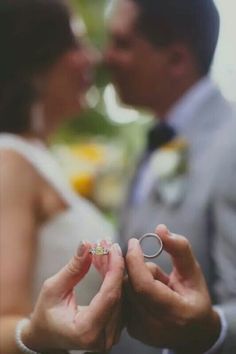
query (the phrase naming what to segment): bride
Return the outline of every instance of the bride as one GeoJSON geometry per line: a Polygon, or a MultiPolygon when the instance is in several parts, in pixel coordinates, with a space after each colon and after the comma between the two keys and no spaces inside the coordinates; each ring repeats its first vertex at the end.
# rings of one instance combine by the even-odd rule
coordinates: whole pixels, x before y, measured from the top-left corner
{"type": "Polygon", "coordinates": [[[95,297],[101,282],[95,272],[90,272],[83,283],[77,287],[75,296],[73,288],[90,268],[92,257],[89,253],[89,247],[98,239],[109,237],[114,239],[114,231],[95,207],[74,193],[64,178],[61,170],[50,154],[47,146],[49,137],[67,117],[79,113],[84,105],[85,95],[91,83],[92,69],[96,61],[95,52],[84,44],[82,38],[77,38],[72,28],[69,10],[60,0],[1,0],[0,11],[0,41],[1,45],[0,68],[0,188],[1,253],[0,287],[1,295],[1,329],[0,351],[5,354],[22,352],[33,353],[42,351],[57,352],[72,349],[103,350],[111,346],[118,337],[120,297],[123,263],[118,245],[112,247],[107,262],[108,272],[101,289],[95,297]],[[76,256],[72,258],[82,239],[90,241],[82,244],[76,256]],[[95,295],[89,306],[77,308],[76,304],[87,305],[95,295]],[[24,319],[31,313],[31,319],[24,319]],[[107,291],[111,297],[106,298],[107,291]],[[66,264],[63,270],[58,272],[66,264]]]}

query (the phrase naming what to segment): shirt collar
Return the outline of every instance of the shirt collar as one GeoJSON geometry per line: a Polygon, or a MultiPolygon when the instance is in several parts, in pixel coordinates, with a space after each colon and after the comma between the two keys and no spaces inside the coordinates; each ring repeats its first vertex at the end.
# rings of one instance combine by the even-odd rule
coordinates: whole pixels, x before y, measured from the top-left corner
{"type": "Polygon", "coordinates": [[[208,76],[201,79],[184,94],[174,105],[167,114],[166,119],[169,125],[173,127],[177,132],[181,132],[189,121],[193,118],[195,113],[199,106],[201,106],[213,93],[217,91],[217,87],[208,76]]]}

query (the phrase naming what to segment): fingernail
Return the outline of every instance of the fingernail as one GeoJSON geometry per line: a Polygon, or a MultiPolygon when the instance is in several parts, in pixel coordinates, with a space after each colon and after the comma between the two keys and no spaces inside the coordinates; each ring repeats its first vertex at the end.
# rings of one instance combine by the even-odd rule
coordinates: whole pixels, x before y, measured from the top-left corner
{"type": "Polygon", "coordinates": [[[113,244],[112,248],[114,248],[118,255],[121,256],[122,256],[122,251],[118,243],[114,243],[116,244],[113,244]]]}
{"type": "Polygon", "coordinates": [[[169,232],[168,236],[173,239],[176,239],[177,238],[177,234],[173,233],[171,233],[169,232]]]}
{"type": "Polygon", "coordinates": [[[162,224],[164,225],[161,225],[166,231],[168,237],[171,237],[172,234],[166,225],[162,224]]]}
{"type": "Polygon", "coordinates": [[[139,243],[137,239],[133,238],[129,240],[128,246],[128,250],[130,251],[134,249],[138,246],[139,243]]]}
{"type": "Polygon", "coordinates": [[[86,246],[87,242],[83,240],[84,241],[81,241],[77,250],[77,254],[79,257],[83,256],[86,250],[86,246]]]}

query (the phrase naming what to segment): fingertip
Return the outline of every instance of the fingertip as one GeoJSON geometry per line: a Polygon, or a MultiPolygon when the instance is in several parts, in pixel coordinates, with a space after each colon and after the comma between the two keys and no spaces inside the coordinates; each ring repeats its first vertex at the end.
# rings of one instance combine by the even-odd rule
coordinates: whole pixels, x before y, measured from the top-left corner
{"type": "Polygon", "coordinates": [[[139,246],[139,242],[138,239],[134,238],[131,238],[128,243],[128,251],[131,251],[135,249],[139,246]]]}
{"type": "Polygon", "coordinates": [[[124,261],[122,251],[118,243],[114,243],[111,248],[110,251],[110,253],[108,259],[108,266],[109,270],[115,270],[119,269],[124,268],[124,261]]]}
{"type": "Polygon", "coordinates": [[[165,224],[159,224],[156,228],[155,232],[160,236],[166,236],[166,237],[170,235],[170,231],[169,230],[165,224]]]}
{"type": "Polygon", "coordinates": [[[115,252],[117,255],[122,256],[122,251],[119,244],[118,243],[114,243],[111,248],[111,250],[115,252]]]}
{"type": "Polygon", "coordinates": [[[157,226],[155,231],[156,233],[161,239],[162,240],[164,249],[169,253],[173,255],[179,247],[180,239],[181,241],[182,236],[170,232],[168,228],[165,224],[161,224],[157,226]]]}
{"type": "Polygon", "coordinates": [[[86,253],[88,253],[91,246],[90,243],[86,242],[88,241],[82,240],[84,241],[81,241],[77,249],[76,255],[79,257],[83,257],[86,253]]]}

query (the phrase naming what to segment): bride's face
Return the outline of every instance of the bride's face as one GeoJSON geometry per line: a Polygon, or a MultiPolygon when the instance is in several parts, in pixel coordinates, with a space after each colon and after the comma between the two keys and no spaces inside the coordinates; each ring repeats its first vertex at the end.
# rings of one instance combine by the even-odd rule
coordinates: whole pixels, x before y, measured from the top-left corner
{"type": "Polygon", "coordinates": [[[46,105],[52,111],[54,116],[58,116],[60,119],[77,114],[86,106],[86,94],[92,83],[94,66],[97,60],[97,53],[87,41],[85,41],[83,32],[81,31],[78,36],[78,30],[81,22],[77,22],[77,34],[75,34],[77,41],[77,46],[71,49],[62,55],[48,72],[47,77],[44,97],[46,105]]]}

